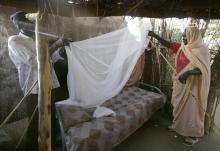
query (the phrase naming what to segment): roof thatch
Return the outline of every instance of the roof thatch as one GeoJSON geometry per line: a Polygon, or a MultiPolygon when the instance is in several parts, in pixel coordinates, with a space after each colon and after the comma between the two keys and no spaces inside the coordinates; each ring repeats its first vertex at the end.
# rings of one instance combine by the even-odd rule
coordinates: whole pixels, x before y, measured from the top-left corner
{"type": "Polygon", "coordinates": [[[186,17],[204,18],[209,19],[220,19],[220,0],[57,0],[43,0],[19,0],[19,2],[16,0],[1,0],[0,4],[18,7],[32,7],[36,9],[38,5],[38,7],[44,7],[46,4],[46,7],[49,12],[57,14],[61,16],[71,17],[76,16],[122,16],[126,15],[144,17],[162,18],[173,17],[183,18],[186,17]],[[36,1],[44,1],[41,5],[36,1]]]}

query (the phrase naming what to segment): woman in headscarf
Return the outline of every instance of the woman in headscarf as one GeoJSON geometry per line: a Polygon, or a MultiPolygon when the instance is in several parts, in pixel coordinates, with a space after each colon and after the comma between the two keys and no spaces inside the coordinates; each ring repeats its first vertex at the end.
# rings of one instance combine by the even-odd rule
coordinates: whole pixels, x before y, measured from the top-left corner
{"type": "Polygon", "coordinates": [[[161,38],[157,35],[152,32],[149,33],[149,35],[154,37],[160,42],[171,50],[175,55],[175,60],[176,70],[173,77],[173,90],[171,103],[173,106],[173,124],[168,128],[175,131],[186,138],[184,144],[190,146],[198,142],[198,138],[204,136],[204,122],[208,96],[210,84],[210,55],[209,50],[203,42],[200,32],[198,28],[194,26],[190,26],[186,28],[183,34],[183,44],[173,42],[169,42],[161,38]]]}

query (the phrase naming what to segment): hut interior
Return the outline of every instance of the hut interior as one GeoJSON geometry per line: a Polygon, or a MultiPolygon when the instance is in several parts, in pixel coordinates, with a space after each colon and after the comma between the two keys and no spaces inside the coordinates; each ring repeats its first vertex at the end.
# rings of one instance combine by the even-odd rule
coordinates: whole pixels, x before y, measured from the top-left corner
{"type": "MultiPolygon", "coordinates": [[[[220,146],[219,142],[220,136],[220,107],[219,103],[220,81],[220,74],[218,70],[220,65],[220,33],[218,32],[220,27],[220,0],[215,0],[131,0],[41,0],[1,0],[0,3],[0,100],[0,150],[14,150],[18,144],[22,145],[26,140],[21,140],[28,125],[26,106],[25,102],[20,105],[4,126],[2,124],[6,118],[13,110],[20,101],[23,95],[19,82],[17,69],[11,60],[8,54],[8,39],[11,35],[15,35],[19,32],[10,20],[10,15],[17,11],[25,11],[28,13],[41,12],[46,13],[46,21],[39,23],[39,30],[42,30],[42,36],[38,37],[41,44],[38,49],[46,50],[42,46],[48,39],[52,41],[60,37],[68,39],[72,41],[81,41],[111,32],[126,27],[127,21],[137,18],[148,18],[152,24],[152,29],[162,37],[170,41],[172,40],[179,41],[178,36],[184,29],[169,28],[170,22],[178,21],[185,25],[185,22],[195,22],[204,32],[203,38],[210,43],[211,61],[211,83],[208,101],[207,112],[208,115],[205,121],[205,135],[197,145],[191,147],[187,147],[182,144],[182,138],[176,133],[167,131],[166,127],[171,124],[172,118],[172,108],[171,104],[172,86],[172,70],[167,61],[174,65],[174,58],[166,51],[162,51],[166,48],[160,46],[157,41],[151,39],[153,45],[149,51],[145,51],[145,61],[144,70],[141,79],[141,86],[156,92],[162,91],[166,98],[166,103],[150,117],[145,122],[122,140],[118,141],[117,145],[111,145],[102,150],[111,148],[112,151],[119,151],[126,150],[131,151],[136,150],[143,151],[147,150],[156,151],[163,150],[168,151],[183,151],[187,150],[200,151],[220,151],[220,146]],[[164,56],[168,60],[163,60],[164,56]]],[[[60,113],[62,112],[57,111],[57,121],[56,126],[62,128],[57,130],[57,143],[54,148],[42,149],[46,151],[53,150],[57,151],[64,150],[72,150],[65,146],[69,140],[65,138],[65,130],[59,122],[62,121],[60,113]]],[[[67,72],[69,70],[59,63],[55,63],[57,75],[61,75],[58,79],[65,83],[67,72]]],[[[90,140],[89,144],[81,142],[78,151],[95,150],[97,144],[90,140]]],[[[69,95],[65,84],[56,94],[59,100],[66,100],[69,95]]],[[[50,124],[44,124],[48,128],[42,127],[38,129],[50,129],[50,124]]],[[[40,109],[43,111],[50,111],[50,108],[40,109]]],[[[40,143],[46,146],[51,143],[40,143]]],[[[93,135],[94,139],[101,136],[93,135]]],[[[80,135],[84,135],[87,128],[80,135]]],[[[44,55],[45,51],[39,51],[44,55]]],[[[48,95],[42,97],[52,97],[48,95]]],[[[49,119],[52,115],[48,114],[49,119]]],[[[44,102],[45,98],[40,101],[44,102]]],[[[91,133],[97,134],[92,131],[91,133]]]]}

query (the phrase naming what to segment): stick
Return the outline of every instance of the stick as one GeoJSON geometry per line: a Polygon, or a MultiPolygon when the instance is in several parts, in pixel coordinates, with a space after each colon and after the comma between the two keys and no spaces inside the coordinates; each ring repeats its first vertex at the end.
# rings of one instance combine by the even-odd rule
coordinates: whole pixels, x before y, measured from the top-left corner
{"type": "MultiPolygon", "coordinates": [[[[191,89],[189,92],[190,94],[199,105],[199,106],[208,118],[211,119],[211,117],[210,116],[202,106],[200,102],[199,103],[197,96],[196,98],[192,91],[191,89]]],[[[176,72],[175,69],[171,64],[159,50],[159,53],[162,57],[164,59],[174,72],[176,72]]],[[[213,123],[215,127],[217,130],[218,131],[220,132],[220,130],[215,123],[213,123]]],[[[152,45],[153,45],[153,44],[151,41],[152,45]]],[[[156,47],[155,44],[154,47],[156,47]]]]}
{"type": "Polygon", "coordinates": [[[27,93],[19,102],[9,114],[1,124],[0,127],[0,129],[5,125],[14,113],[19,107],[23,102],[25,99],[29,94],[34,87],[37,83],[39,81],[36,81],[31,87],[28,91],[27,93]]]}
{"type": "MultiPolygon", "coordinates": [[[[51,151],[51,66],[49,60],[48,44],[47,39],[46,37],[41,35],[36,32],[36,48],[37,52],[38,70],[38,75],[39,91],[38,95],[39,117],[39,126],[38,124],[39,134],[38,138],[39,142],[39,150],[42,151],[51,151]]],[[[46,15],[42,14],[42,10],[39,10],[39,16],[42,15],[42,18],[40,21],[38,17],[36,19],[36,31],[39,31],[39,27],[44,27],[46,22],[46,15]]]]}

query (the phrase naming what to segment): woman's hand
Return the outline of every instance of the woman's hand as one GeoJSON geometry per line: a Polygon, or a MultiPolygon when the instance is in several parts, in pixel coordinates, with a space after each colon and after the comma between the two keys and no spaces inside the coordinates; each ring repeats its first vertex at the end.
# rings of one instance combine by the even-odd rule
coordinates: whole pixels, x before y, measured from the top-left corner
{"type": "Polygon", "coordinates": [[[178,80],[183,84],[187,84],[186,83],[187,78],[188,80],[189,74],[188,72],[184,72],[183,74],[179,76],[178,80]]]}

